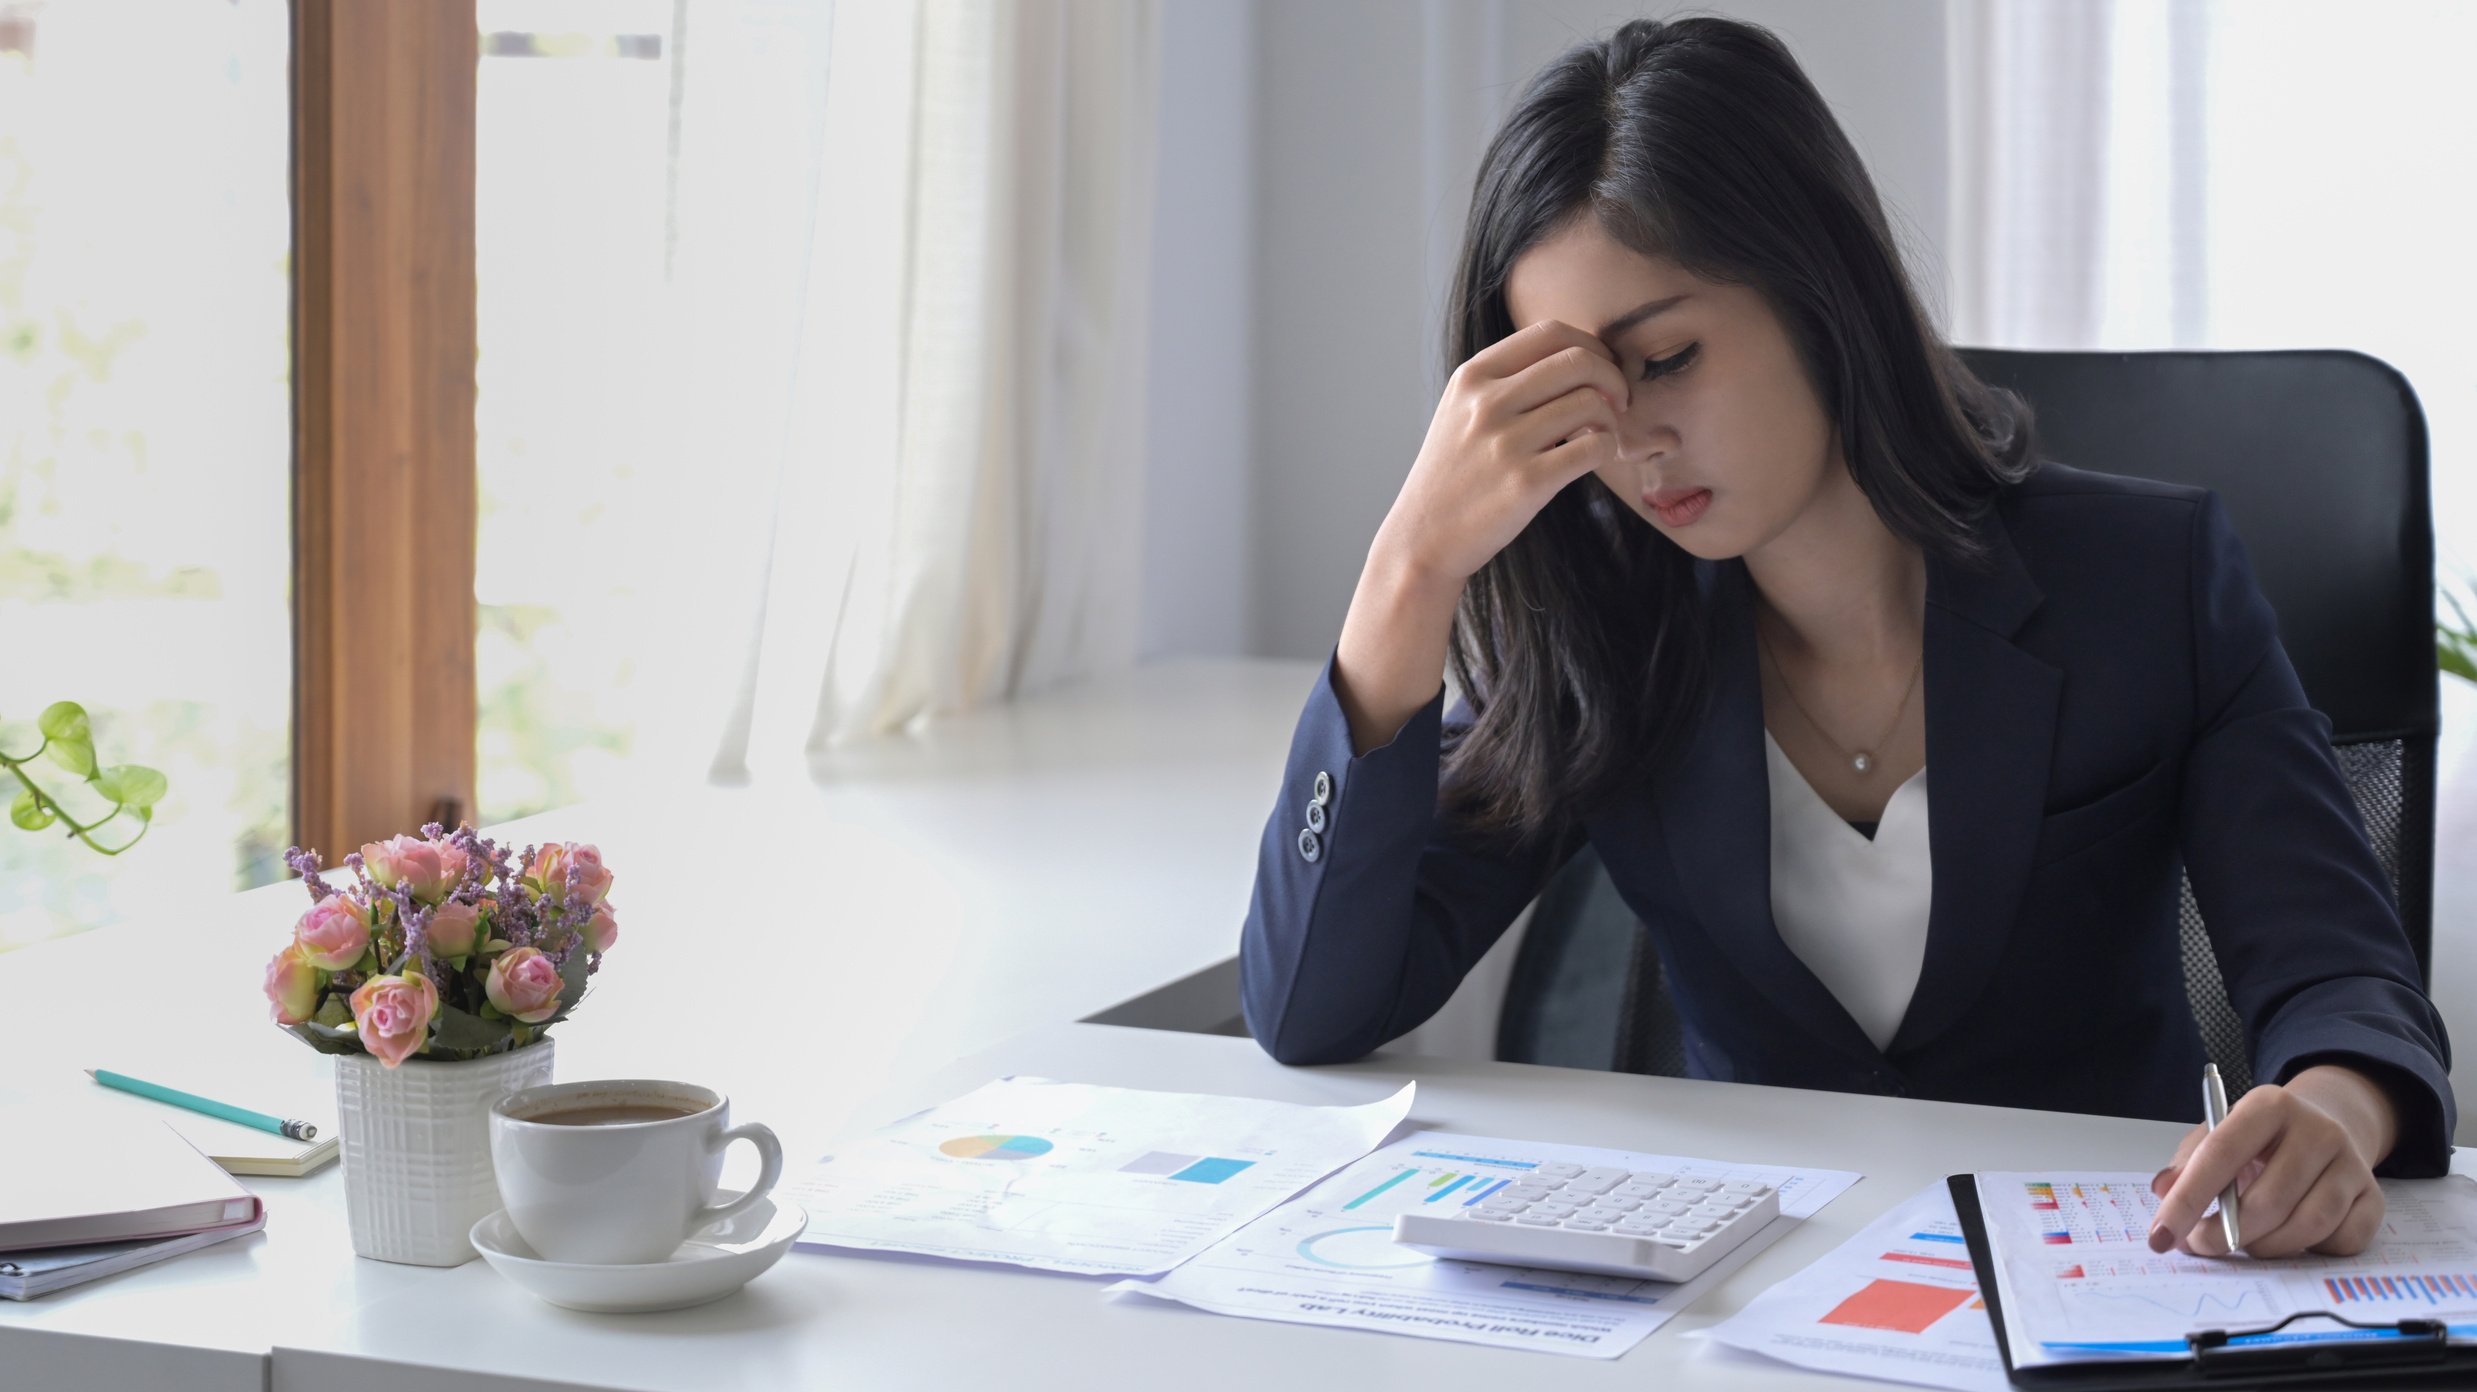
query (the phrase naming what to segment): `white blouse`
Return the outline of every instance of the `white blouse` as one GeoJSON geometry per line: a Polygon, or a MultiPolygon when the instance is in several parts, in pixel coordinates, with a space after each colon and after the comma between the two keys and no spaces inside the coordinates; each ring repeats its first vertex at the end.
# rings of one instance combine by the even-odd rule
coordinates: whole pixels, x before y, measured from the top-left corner
{"type": "Polygon", "coordinates": [[[1921,769],[1891,794],[1872,840],[1833,811],[1765,732],[1770,794],[1771,901],[1775,924],[1788,947],[1822,980],[1881,1051],[1893,1038],[1918,984],[1926,944],[1932,885],[1925,768],[1921,769]]]}

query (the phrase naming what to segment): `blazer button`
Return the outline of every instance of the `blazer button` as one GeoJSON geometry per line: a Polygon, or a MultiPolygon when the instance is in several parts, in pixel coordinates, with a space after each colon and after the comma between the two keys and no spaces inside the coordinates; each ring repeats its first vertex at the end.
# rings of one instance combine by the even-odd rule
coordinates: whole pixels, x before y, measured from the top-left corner
{"type": "Polygon", "coordinates": [[[1316,775],[1314,781],[1313,801],[1319,805],[1329,804],[1332,796],[1332,780],[1329,772],[1319,771],[1316,775]]]}
{"type": "Polygon", "coordinates": [[[1306,805],[1305,812],[1306,827],[1308,831],[1321,834],[1327,827],[1327,815],[1324,803],[1312,801],[1306,805]]]}
{"type": "Polygon", "coordinates": [[[1321,852],[1321,845],[1318,837],[1314,831],[1302,827],[1298,835],[1297,846],[1302,858],[1311,863],[1318,860],[1321,852]]]}

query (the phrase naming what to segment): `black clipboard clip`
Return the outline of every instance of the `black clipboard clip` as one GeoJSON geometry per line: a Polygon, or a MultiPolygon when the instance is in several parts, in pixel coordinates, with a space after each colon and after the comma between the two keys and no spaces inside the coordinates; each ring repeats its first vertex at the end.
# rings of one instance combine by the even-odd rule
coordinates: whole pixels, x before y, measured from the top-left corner
{"type": "Polygon", "coordinates": [[[2199,1331],[2186,1337],[2196,1367],[2204,1378],[2255,1376],[2267,1372],[2347,1372],[2372,1367],[2407,1367],[2443,1364],[2449,1345],[2449,1327],[2443,1320],[2404,1318],[2394,1323],[2359,1322],[2328,1312],[2300,1311],[2268,1326],[2252,1329],[2199,1331]],[[2298,1319],[2326,1319],[2352,1329],[2400,1336],[2323,1342],[2305,1338],[2262,1344],[2235,1345],[2231,1341],[2276,1333],[2298,1319]]]}

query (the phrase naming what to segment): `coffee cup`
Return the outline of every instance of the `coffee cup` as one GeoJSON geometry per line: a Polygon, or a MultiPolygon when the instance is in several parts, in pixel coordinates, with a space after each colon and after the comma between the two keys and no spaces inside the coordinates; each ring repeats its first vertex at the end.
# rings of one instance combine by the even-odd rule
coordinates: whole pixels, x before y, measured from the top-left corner
{"type": "Polygon", "coordinates": [[[490,1113],[491,1149],[500,1195],[515,1231],[546,1261],[594,1264],[637,1264],[662,1262],[698,1229],[741,1213],[764,1198],[781,1177],[782,1151],[774,1132],[760,1123],[731,1124],[729,1098],[708,1088],[679,1081],[628,1079],[582,1081],[522,1089],[499,1100],[490,1113]],[[761,1174],[753,1187],[728,1204],[714,1204],[726,1147],[739,1139],[753,1142],[761,1156],[761,1174]]]}

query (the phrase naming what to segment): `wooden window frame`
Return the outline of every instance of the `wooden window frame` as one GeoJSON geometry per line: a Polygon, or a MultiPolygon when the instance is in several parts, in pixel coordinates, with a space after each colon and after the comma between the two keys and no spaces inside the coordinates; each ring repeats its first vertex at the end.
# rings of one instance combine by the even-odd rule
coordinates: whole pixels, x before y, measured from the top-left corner
{"type": "Polygon", "coordinates": [[[474,815],[476,699],[475,165],[479,34],[474,0],[292,0],[293,385],[294,389],[292,814],[296,840],[334,864],[359,845],[436,820],[451,824],[474,815]]]}

